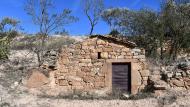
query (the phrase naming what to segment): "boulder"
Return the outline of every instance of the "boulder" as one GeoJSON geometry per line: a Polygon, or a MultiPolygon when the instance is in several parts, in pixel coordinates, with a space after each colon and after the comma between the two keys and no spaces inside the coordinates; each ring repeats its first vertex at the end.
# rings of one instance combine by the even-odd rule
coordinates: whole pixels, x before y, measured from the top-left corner
{"type": "Polygon", "coordinates": [[[44,74],[37,70],[34,70],[32,73],[32,74],[27,81],[26,86],[29,88],[38,88],[48,83],[49,81],[49,80],[44,74]]]}
{"type": "Polygon", "coordinates": [[[179,72],[178,72],[176,73],[175,74],[176,77],[181,77],[183,75],[179,72]]]}
{"type": "Polygon", "coordinates": [[[161,80],[156,80],[158,81],[154,81],[154,84],[155,90],[166,90],[166,89],[168,86],[169,85],[165,82],[161,80]]]}
{"type": "Polygon", "coordinates": [[[173,77],[173,73],[172,72],[168,72],[170,73],[167,73],[167,78],[172,78],[173,77]]]}
{"type": "Polygon", "coordinates": [[[183,81],[181,81],[174,79],[176,80],[172,80],[169,82],[178,87],[184,87],[185,85],[183,81]]]}
{"type": "Polygon", "coordinates": [[[190,70],[188,70],[186,71],[187,75],[190,75],[190,70]]]}

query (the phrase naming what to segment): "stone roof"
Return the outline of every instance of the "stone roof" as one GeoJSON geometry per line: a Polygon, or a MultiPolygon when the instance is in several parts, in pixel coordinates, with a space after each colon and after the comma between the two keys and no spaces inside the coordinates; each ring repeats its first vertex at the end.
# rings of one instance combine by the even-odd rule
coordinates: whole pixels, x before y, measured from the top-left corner
{"type": "Polygon", "coordinates": [[[133,42],[130,41],[126,39],[121,39],[110,36],[97,35],[93,35],[88,38],[98,38],[103,40],[107,40],[108,42],[112,42],[118,44],[123,45],[127,47],[129,47],[133,48],[138,46],[133,42]]]}

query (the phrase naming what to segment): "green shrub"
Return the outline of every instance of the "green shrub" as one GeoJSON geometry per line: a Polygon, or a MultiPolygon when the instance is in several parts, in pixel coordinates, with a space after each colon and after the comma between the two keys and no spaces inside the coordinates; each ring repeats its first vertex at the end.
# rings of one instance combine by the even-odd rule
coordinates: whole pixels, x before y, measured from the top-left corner
{"type": "Polygon", "coordinates": [[[0,59],[8,59],[9,49],[9,45],[7,40],[5,39],[0,39],[0,59]]]}
{"type": "Polygon", "coordinates": [[[48,41],[46,45],[47,50],[54,49],[59,49],[63,47],[65,45],[69,45],[75,42],[75,40],[70,38],[63,37],[59,37],[48,41]]]}

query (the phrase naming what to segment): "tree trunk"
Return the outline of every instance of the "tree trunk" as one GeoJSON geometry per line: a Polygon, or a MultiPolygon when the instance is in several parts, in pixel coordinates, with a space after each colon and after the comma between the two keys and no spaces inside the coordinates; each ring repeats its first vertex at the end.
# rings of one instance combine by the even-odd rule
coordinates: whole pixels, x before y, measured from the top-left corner
{"type": "Polygon", "coordinates": [[[92,35],[94,29],[94,25],[91,25],[91,29],[89,35],[92,35]]]}
{"type": "Polygon", "coordinates": [[[41,37],[41,43],[39,47],[37,47],[37,52],[36,52],[38,59],[39,67],[43,64],[44,60],[43,55],[44,57],[45,47],[45,40],[47,36],[46,34],[42,34],[41,37]]]}
{"type": "Polygon", "coordinates": [[[163,60],[163,46],[161,46],[160,57],[161,60],[163,60]]]}

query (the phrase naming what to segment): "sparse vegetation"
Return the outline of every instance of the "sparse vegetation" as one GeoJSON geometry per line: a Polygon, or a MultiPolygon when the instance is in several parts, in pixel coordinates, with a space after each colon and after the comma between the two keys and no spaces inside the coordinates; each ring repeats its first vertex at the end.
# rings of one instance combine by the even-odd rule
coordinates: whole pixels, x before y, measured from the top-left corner
{"type": "MultiPolygon", "coordinates": [[[[115,6],[111,9],[104,0],[82,0],[82,6],[77,8],[81,9],[84,14],[80,16],[82,21],[83,16],[87,16],[85,21],[90,24],[90,30],[89,35],[96,34],[95,29],[97,25],[103,21],[108,24],[109,28],[108,34],[105,40],[97,39],[94,43],[81,41],[69,36],[71,32],[65,30],[66,26],[80,20],[74,15],[78,12],[74,9],[66,8],[64,4],[59,4],[62,6],[55,6],[56,0],[26,0],[24,3],[24,10],[31,19],[36,28],[34,34],[29,35],[30,32],[21,30],[19,21],[11,17],[5,17],[0,20],[0,107],[40,107],[85,106],[87,107],[92,105],[98,107],[107,106],[111,107],[124,106],[135,106],[139,107],[147,105],[151,107],[157,106],[162,107],[169,106],[186,107],[190,106],[190,59],[188,59],[190,55],[190,0],[161,0],[160,7],[158,10],[148,8],[134,9],[136,10],[115,6]],[[143,57],[134,59],[137,61],[144,60],[138,65],[143,66],[138,69],[141,79],[135,81],[144,86],[137,86],[139,93],[135,95],[131,95],[120,90],[112,90],[112,93],[101,94],[105,91],[99,92],[104,86],[107,86],[105,72],[100,72],[100,70],[108,69],[109,65],[103,63],[116,59],[128,59],[127,57],[143,57]],[[32,73],[31,69],[38,69],[41,74],[48,78],[46,84],[38,88],[29,89],[26,85],[27,79],[32,73]],[[133,50],[133,48],[128,48],[115,49],[114,44],[111,45],[106,42],[109,41],[109,37],[119,44],[125,39],[129,40],[130,44],[135,44],[142,49],[133,50]],[[68,90],[73,90],[72,93],[65,94],[64,90],[54,89],[57,85],[48,80],[53,78],[58,84],[61,77],[62,83],[61,87],[67,86],[68,90]],[[85,88],[84,85],[89,85],[89,91],[93,88],[99,90],[96,92],[80,91],[85,88]],[[67,68],[59,72],[54,72],[63,62],[65,64],[59,68],[67,68]],[[71,48],[71,51],[65,50],[61,53],[58,52],[63,47],[71,48]],[[141,70],[150,70],[151,74],[145,72],[143,77],[141,70]],[[71,73],[82,76],[79,78],[72,76],[68,76],[71,73]],[[60,53],[62,60],[58,62],[57,60],[60,53]],[[183,62],[177,57],[185,57],[183,62]],[[145,51],[147,59],[145,59],[143,48],[145,51]],[[83,44],[72,45],[78,42],[83,44]],[[132,49],[134,52],[127,52],[132,49]],[[99,44],[94,46],[92,43],[99,44]],[[71,60],[76,63],[70,63],[71,60]],[[75,88],[81,88],[76,91],[75,88]],[[82,60],[74,60],[76,59],[84,59],[82,60]],[[148,61],[148,65],[144,64],[148,61]],[[97,81],[98,84],[93,84],[97,81]],[[92,46],[88,47],[90,43],[92,46]],[[98,68],[103,66],[105,68],[98,68]],[[140,91],[142,87],[144,90],[140,91]],[[95,48],[101,48],[98,50],[95,48]],[[81,66],[78,66],[80,62],[81,66]],[[52,76],[50,73],[54,73],[52,76]],[[165,83],[159,83],[160,81],[165,83]],[[58,10],[53,9],[58,8],[58,10]],[[106,48],[104,49],[104,44],[106,48]],[[120,52],[115,52],[115,50],[120,52]]],[[[130,70],[137,69],[132,60],[126,69],[130,70]]],[[[77,26],[76,30],[85,29],[89,29],[82,26],[77,26]]],[[[23,19],[21,24],[26,23],[23,19]]]]}
{"type": "Polygon", "coordinates": [[[16,38],[17,33],[16,31],[16,27],[18,23],[19,22],[15,20],[7,17],[7,18],[2,19],[2,21],[0,23],[0,60],[3,59],[8,59],[8,53],[9,55],[11,41],[12,41],[15,36],[16,38]]]}

